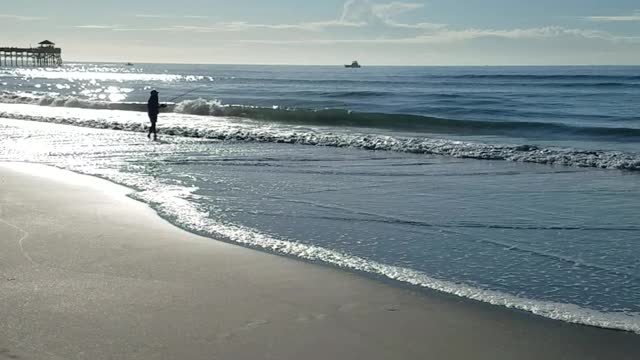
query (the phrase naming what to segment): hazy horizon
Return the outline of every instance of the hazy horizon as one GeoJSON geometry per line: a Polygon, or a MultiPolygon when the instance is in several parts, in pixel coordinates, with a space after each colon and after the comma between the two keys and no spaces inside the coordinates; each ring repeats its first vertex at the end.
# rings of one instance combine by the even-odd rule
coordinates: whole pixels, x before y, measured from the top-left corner
{"type": "Polygon", "coordinates": [[[182,0],[178,6],[171,0],[112,1],[99,7],[81,0],[66,0],[63,13],[58,3],[42,0],[25,0],[18,3],[4,4],[0,20],[3,30],[2,45],[28,46],[48,38],[63,48],[63,59],[68,62],[105,62],[275,65],[340,65],[356,59],[366,65],[397,66],[542,66],[565,65],[640,65],[640,5],[630,0],[615,0],[604,3],[593,0],[543,0],[533,3],[520,0],[471,0],[455,2],[443,0],[417,1],[329,0],[319,3],[305,3],[303,7],[296,0],[275,0],[266,4],[257,0],[182,0]]]}
{"type": "MultiPolygon", "coordinates": [[[[368,63],[358,60],[360,65],[368,67],[465,67],[640,67],[640,63],[630,64],[487,64],[465,65],[425,64],[384,64],[368,63]]],[[[186,62],[129,62],[135,65],[165,65],[206,66],[210,65],[231,66],[298,66],[323,67],[342,66],[350,63],[352,61],[345,61],[341,63],[325,63],[309,64],[287,63],[212,63],[186,62]]],[[[125,64],[130,63],[127,61],[112,61],[90,60],[85,60],[65,59],[65,63],[90,64],[125,64]]]]}

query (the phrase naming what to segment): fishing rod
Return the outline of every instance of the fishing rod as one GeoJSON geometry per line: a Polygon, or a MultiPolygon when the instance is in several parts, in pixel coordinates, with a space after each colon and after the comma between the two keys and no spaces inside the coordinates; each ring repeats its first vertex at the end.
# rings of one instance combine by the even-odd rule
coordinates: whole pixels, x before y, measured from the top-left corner
{"type": "Polygon", "coordinates": [[[202,88],[203,87],[198,87],[193,89],[192,89],[186,92],[171,99],[166,102],[172,102],[178,99],[196,91],[202,88]]]}

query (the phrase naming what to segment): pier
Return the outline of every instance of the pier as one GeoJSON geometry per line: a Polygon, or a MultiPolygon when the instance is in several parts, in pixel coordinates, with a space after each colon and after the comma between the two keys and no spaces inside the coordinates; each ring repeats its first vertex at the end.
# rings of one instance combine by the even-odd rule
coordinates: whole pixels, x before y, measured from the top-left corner
{"type": "Polygon", "coordinates": [[[0,47],[0,67],[25,67],[29,66],[38,67],[49,67],[62,65],[61,48],[56,48],[53,42],[47,40],[40,42],[38,48],[28,47],[30,48],[8,47],[0,47]]]}

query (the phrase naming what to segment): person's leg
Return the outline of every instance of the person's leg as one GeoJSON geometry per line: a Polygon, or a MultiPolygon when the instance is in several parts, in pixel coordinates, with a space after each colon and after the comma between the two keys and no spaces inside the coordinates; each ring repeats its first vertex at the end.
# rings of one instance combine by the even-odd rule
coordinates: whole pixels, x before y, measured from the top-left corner
{"type": "Polygon", "coordinates": [[[147,136],[150,140],[150,136],[153,131],[154,125],[155,127],[155,123],[154,116],[152,114],[148,114],[149,120],[150,118],[151,125],[148,132],[147,136]]]}
{"type": "Polygon", "coordinates": [[[151,123],[151,125],[149,129],[149,132],[147,136],[149,139],[152,132],[154,135],[154,141],[156,138],[156,130],[157,114],[149,114],[149,118],[151,123]]]}
{"type": "Polygon", "coordinates": [[[157,140],[157,133],[156,122],[155,120],[152,124],[153,134],[153,140],[157,140]]]}

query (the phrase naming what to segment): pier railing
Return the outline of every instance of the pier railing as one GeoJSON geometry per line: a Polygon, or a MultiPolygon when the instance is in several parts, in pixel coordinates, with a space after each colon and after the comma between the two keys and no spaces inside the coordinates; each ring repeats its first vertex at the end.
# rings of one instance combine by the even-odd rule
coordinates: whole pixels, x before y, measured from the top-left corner
{"type": "Polygon", "coordinates": [[[46,67],[58,66],[62,65],[62,51],[60,48],[48,47],[30,48],[6,47],[0,47],[0,67],[18,67],[23,66],[46,67]]]}

